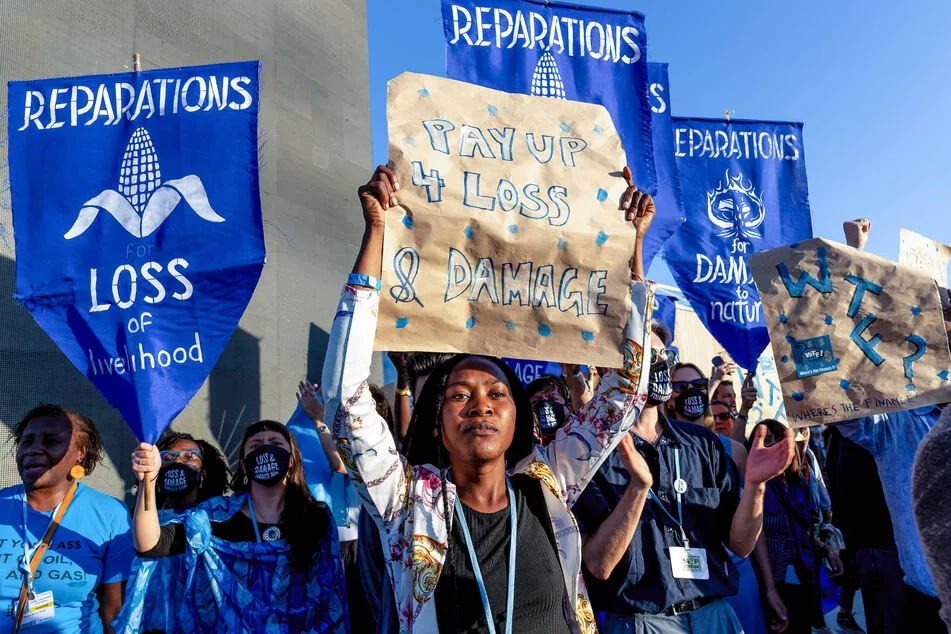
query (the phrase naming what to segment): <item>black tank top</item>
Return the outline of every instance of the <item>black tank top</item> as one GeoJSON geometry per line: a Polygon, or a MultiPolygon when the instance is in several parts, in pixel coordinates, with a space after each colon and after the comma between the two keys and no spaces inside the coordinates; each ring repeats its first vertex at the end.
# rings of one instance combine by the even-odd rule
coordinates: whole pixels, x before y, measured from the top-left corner
{"type": "MultiPolygon", "coordinates": [[[[569,634],[564,608],[566,591],[561,566],[555,548],[551,525],[540,482],[530,476],[516,475],[511,478],[516,500],[518,523],[513,632],[520,634],[569,634]]],[[[454,521],[447,560],[435,591],[437,618],[440,634],[488,632],[484,610],[463,534],[458,521],[454,521]]],[[[494,618],[496,634],[503,634],[505,629],[510,531],[509,508],[493,513],[480,513],[462,504],[477,556],[494,618]]]]}

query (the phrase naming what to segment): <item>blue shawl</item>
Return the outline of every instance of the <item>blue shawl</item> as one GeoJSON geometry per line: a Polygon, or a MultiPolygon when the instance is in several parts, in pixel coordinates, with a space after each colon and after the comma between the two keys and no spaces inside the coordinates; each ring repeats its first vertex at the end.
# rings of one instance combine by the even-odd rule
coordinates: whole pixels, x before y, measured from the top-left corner
{"type": "Polygon", "coordinates": [[[239,511],[247,499],[247,494],[213,498],[181,514],[162,512],[160,523],[181,523],[185,526],[187,545],[185,554],[156,559],[136,559],[122,610],[113,624],[117,633],[128,634],[158,630],[164,632],[220,632],[256,634],[289,634],[299,632],[345,634],[349,632],[345,580],[333,518],[328,517],[328,533],[310,571],[303,574],[292,569],[289,562],[290,546],[283,540],[272,542],[229,542],[212,536],[211,523],[225,521],[239,511]]]}

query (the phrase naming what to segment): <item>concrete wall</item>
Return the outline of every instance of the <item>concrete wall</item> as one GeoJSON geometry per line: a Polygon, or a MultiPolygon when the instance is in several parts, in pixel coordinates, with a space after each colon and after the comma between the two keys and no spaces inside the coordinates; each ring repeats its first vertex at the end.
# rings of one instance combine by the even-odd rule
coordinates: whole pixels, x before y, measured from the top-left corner
{"type": "Polygon", "coordinates": [[[129,455],[136,441],[118,415],[37,326],[27,311],[13,302],[15,237],[12,232],[6,149],[7,80],[129,71],[135,51],[141,54],[143,69],[254,59],[262,61],[260,126],[262,159],[261,188],[268,262],[249,308],[208,380],[172,427],[215,440],[228,454],[236,450],[244,426],[262,418],[286,420],[296,407],[295,388],[302,375],[318,381],[339,290],[353,261],[363,228],[355,189],[370,174],[371,152],[365,3],[360,0],[4,0],[0,6],[0,203],[0,454],[11,459],[0,460],[0,487],[18,482],[8,431],[29,408],[41,402],[55,402],[92,416],[105,436],[108,456],[88,482],[105,492],[122,498],[130,483],[129,455]]]}

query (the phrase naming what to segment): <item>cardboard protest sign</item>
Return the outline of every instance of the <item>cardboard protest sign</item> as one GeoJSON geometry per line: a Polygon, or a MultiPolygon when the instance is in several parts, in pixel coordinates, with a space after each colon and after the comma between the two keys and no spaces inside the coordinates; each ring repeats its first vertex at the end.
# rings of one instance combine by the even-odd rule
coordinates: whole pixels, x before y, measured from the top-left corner
{"type": "Polygon", "coordinates": [[[405,73],[390,82],[388,104],[390,159],[400,183],[399,207],[387,213],[380,317],[376,341],[380,349],[400,351],[420,350],[482,353],[500,356],[618,367],[621,361],[621,339],[630,314],[630,259],[636,234],[617,207],[626,186],[620,175],[625,153],[610,117],[602,106],[505,93],[438,77],[405,73]]]}
{"type": "Polygon", "coordinates": [[[901,228],[900,234],[899,263],[921,270],[932,276],[941,288],[948,288],[948,267],[951,260],[951,247],[930,239],[911,231],[901,228]]]}
{"type": "Polygon", "coordinates": [[[257,127],[259,102],[258,61],[132,73],[9,82],[9,163],[16,248],[16,294],[41,327],[119,412],[138,438],[153,443],[201,387],[237,326],[261,275],[265,255],[258,183],[257,127]]]}
{"type": "MultiPolygon", "coordinates": [[[[641,190],[654,194],[657,186],[652,135],[653,118],[648,102],[647,34],[644,16],[636,11],[589,7],[548,0],[442,0],[442,13],[446,47],[446,73],[448,77],[502,91],[605,105],[616,125],[628,157],[627,161],[641,190]]],[[[654,253],[645,246],[645,267],[654,253]]],[[[669,111],[666,131],[669,139],[669,111]]]]}
{"type": "Polygon", "coordinates": [[[794,427],[843,421],[874,414],[898,411],[951,400],[951,358],[936,283],[923,272],[820,238],[755,254],[749,261],[762,300],[790,424],[794,427]]]}

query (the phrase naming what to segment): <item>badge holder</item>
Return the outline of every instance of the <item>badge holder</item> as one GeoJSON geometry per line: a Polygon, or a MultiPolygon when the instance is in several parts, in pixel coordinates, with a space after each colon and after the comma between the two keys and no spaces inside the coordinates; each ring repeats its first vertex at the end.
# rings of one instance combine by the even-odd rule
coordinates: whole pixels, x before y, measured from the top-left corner
{"type": "MultiPolygon", "coordinates": [[[[71,468],[70,475],[74,481],[64,498],[57,507],[49,526],[40,543],[33,550],[31,557],[26,549],[19,566],[23,579],[17,604],[14,626],[12,632],[16,634],[24,626],[28,627],[54,618],[54,607],[55,603],[52,591],[34,593],[33,580],[52,539],[76,493],[80,479],[86,474],[81,464],[71,468]]],[[[24,489],[23,500],[24,534],[24,545],[28,537],[27,520],[27,501],[24,489]]]]}
{"type": "Polygon", "coordinates": [[[704,580],[709,580],[709,571],[706,550],[702,548],[691,548],[683,525],[682,502],[682,497],[687,491],[687,482],[681,477],[679,457],[679,449],[674,447],[675,477],[673,488],[677,497],[678,518],[674,518],[655,495],[651,488],[648,495],[677,527],[680,533],[683,546],[679,547],[672,546],[668,548],[671,562],[672,572],[674,578],[704,580]]]}

